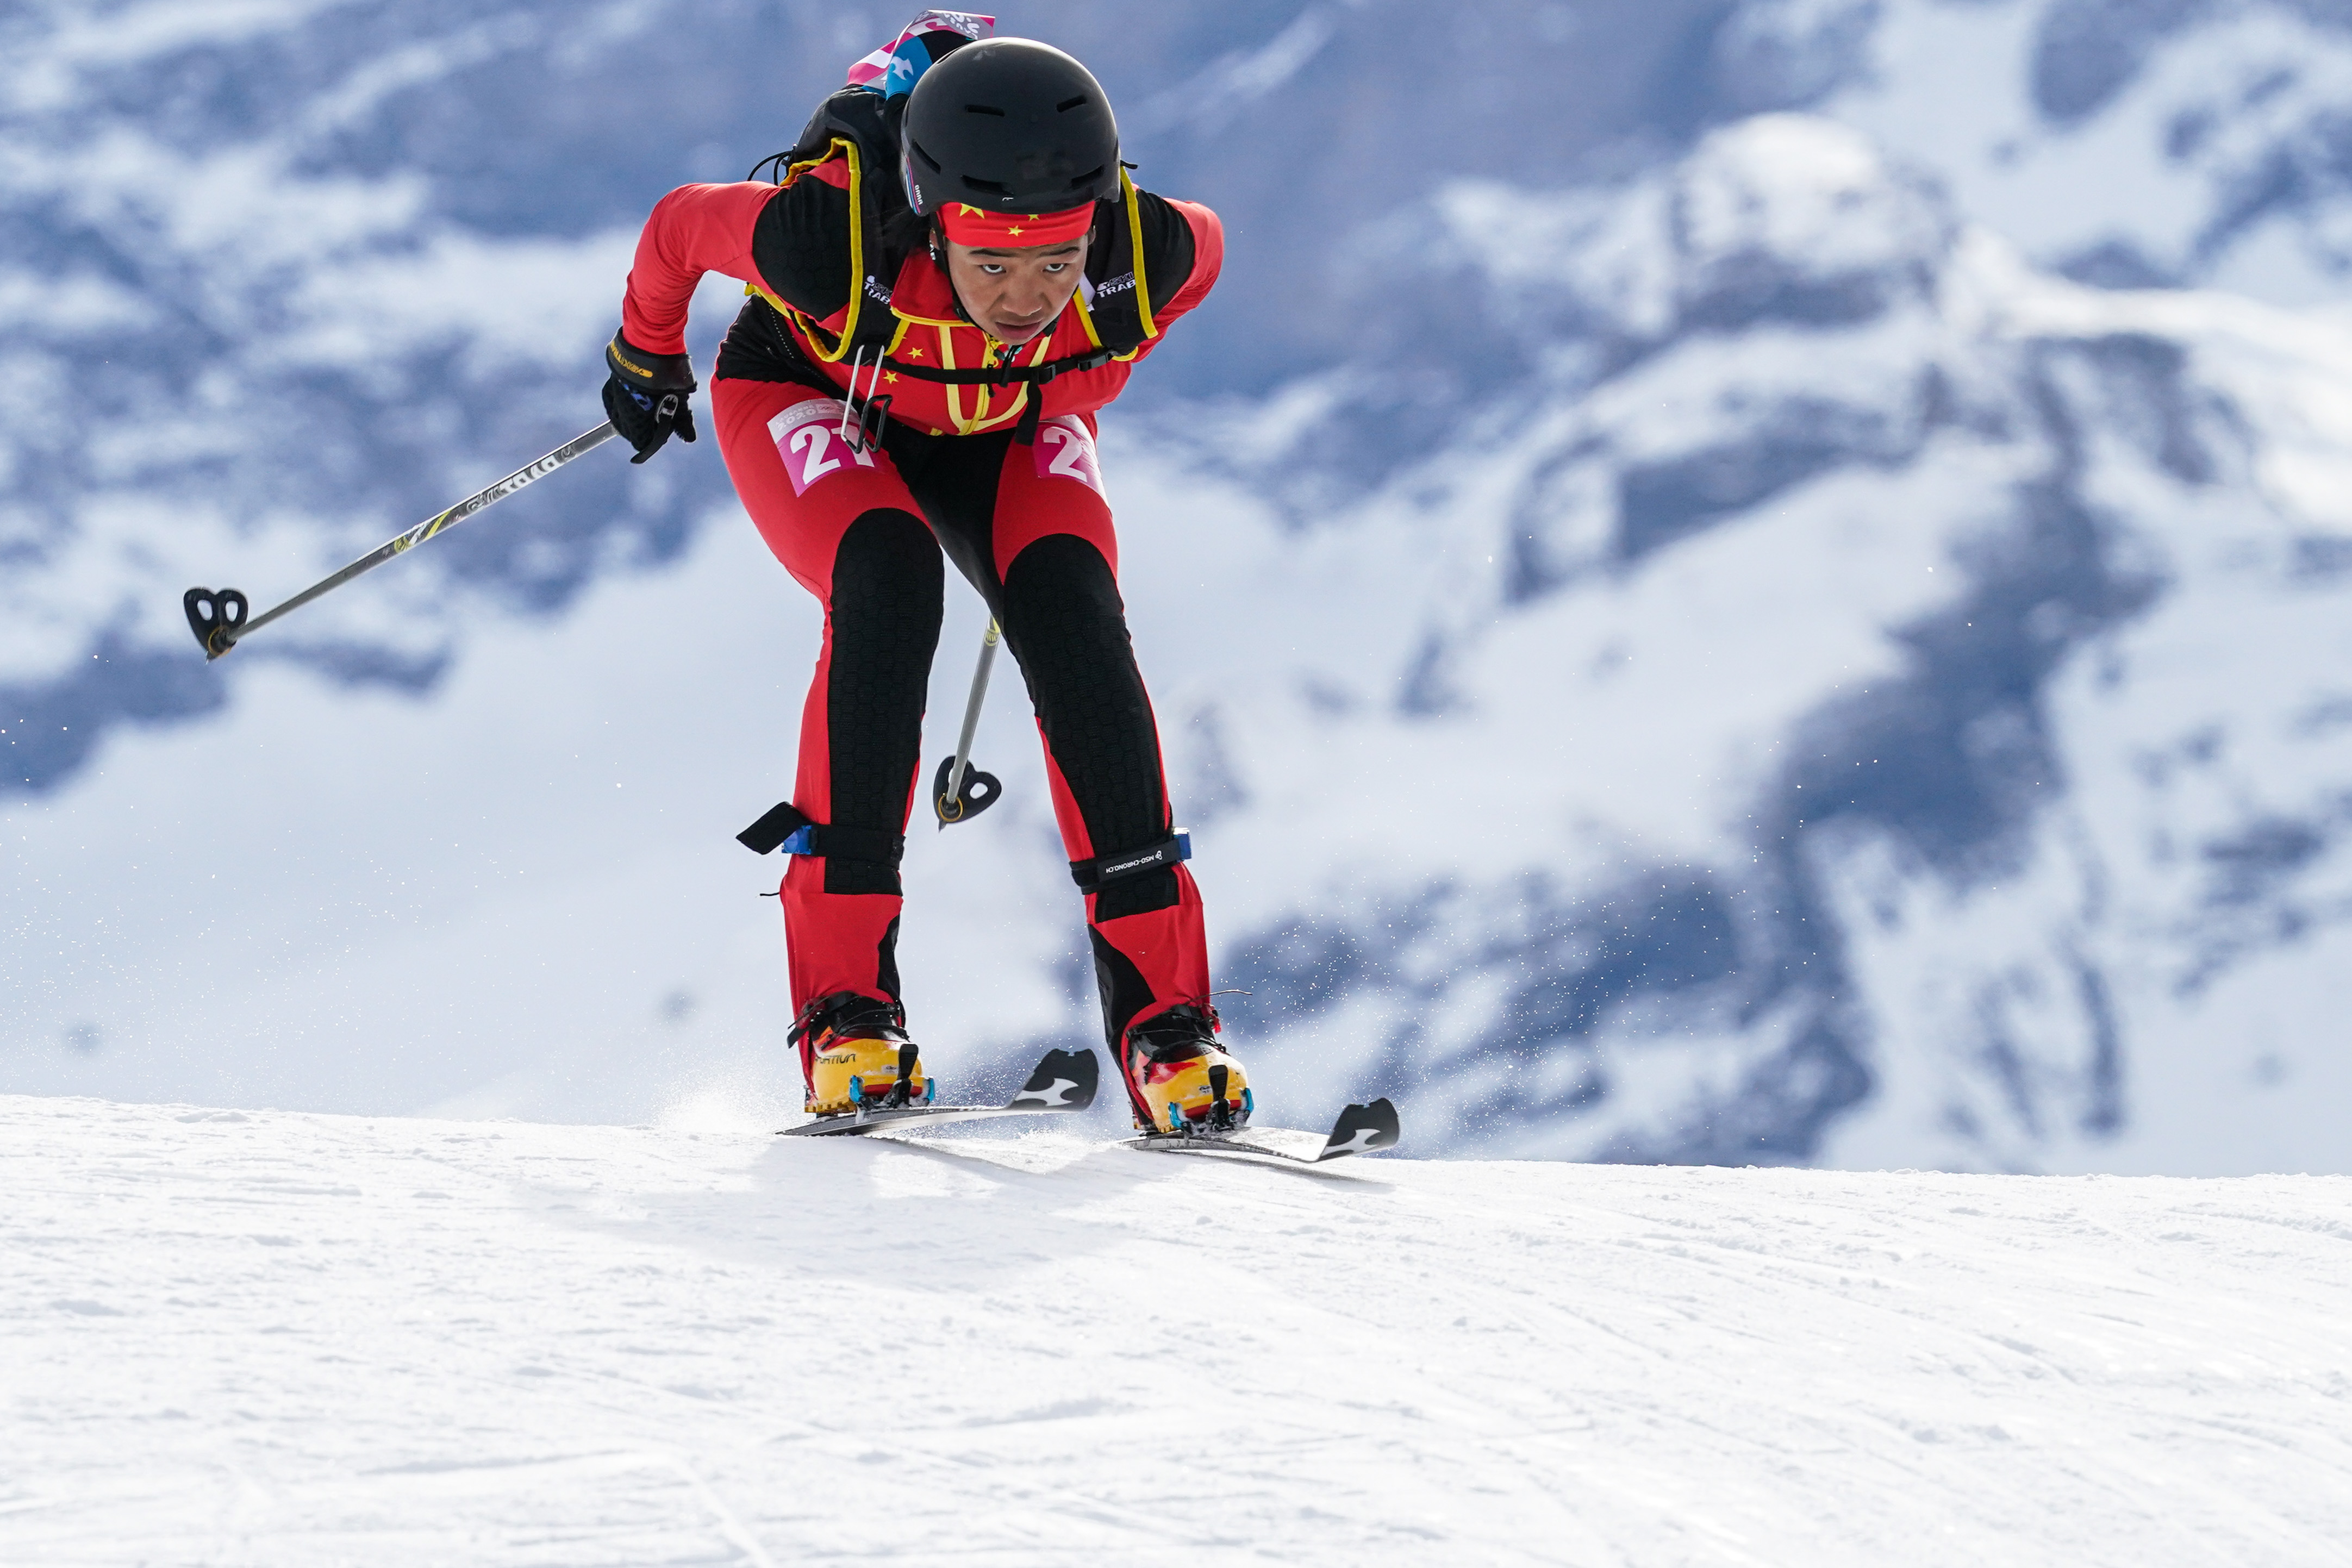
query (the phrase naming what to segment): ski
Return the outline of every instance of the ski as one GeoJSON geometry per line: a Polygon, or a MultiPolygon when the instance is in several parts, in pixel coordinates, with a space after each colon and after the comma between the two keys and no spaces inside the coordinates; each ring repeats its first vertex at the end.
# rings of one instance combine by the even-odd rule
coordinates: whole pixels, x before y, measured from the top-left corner
{"type": "Polygon", "coordinates": [[[1309,1166],[1395,1145],[1400,1140],[1399,1120],[1393,1103],[1384,1097],[1367,1104],[1350,1104],[1340,1113],[1328,1135],[1273,1127],[1245,1127],[1231,1132],[1150,1133],[1124,1141],[1125,1146],[1160,1153],[1246,1158],[1266,1158],[1309,1166]]]}
{"type": "Polygon", "coordinates": [[[1003,1104],[992,1106],[919,1104],[821,1115],[802,1125],[780,1130],[782,1136],[831,1136],[861,1134],[895,1127],[1000,1117],[1060,1113],[1084,1111],[1091,1105],[1098,1085],[1098,1065],[1094,1051],[1072,1051],[1057,1050],[1047,1051],[1023,1088],[1003,1104]]]}

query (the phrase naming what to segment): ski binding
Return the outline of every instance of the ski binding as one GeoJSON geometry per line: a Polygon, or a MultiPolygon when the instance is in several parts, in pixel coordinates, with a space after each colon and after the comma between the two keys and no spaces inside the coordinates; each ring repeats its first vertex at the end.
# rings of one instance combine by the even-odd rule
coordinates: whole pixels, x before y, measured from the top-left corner
{"type": "Polygon", "coordinates": [[[1367,1104],[1350,1104],[1339,1115],[1331,1130],[1318,1144],[1317,1134],[1283,1128],[1244,1126],[1234,1131],[1150,1132],[1125,1141],[1126,1146],[1161,1153],[1266,1158],[1309,1165],[1393,1146],[1401,1140],[1398,1116],[1392,1103],[1384,1097],[1367,1104]]]}
{"type": "Polygon", "coordinates": [[[1084,1111],[1091,1105],[1098,1085],[1098,1064],[1094,1051],[1048,1051],[1023,1088],[1002,1105],[989,1106],[919,1103],[896,1106],[862,1106],[855,1111],[821,1115],[803,1124],[782,1130],[778,1135],[795,1136],[856,1135],[897,1126],[1084,1111]]]}

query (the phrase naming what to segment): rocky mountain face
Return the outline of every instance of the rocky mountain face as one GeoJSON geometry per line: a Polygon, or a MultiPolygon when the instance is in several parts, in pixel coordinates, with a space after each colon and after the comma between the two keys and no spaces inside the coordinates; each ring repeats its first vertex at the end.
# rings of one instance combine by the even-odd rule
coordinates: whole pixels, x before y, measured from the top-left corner
{"type": "MultiPolygon", "coordinates": [[[[1480,6],[1467,15],[1364,0],[1288,7],[1195,6],[1151,29],[1031,5],[1003,16],[1097,64],[1151,184],[1216,204],[1234,240],[1219,300],[1105,434],[1129,539],[1182,539],[1205,584],[1151,669],[1180,792],[1212,876],[1230,1018],[1290,1082],[1329,1095],[1402,1086],[1432,1147],[1581,1157],[2202,1169],[2351,1166],[2325,977],[2342,961],[2352,727],[2341,596],[2352,576],[2352,333],[2326,302],[2347,265],[2342,117],[2352,13],[2326,0],[1801,0],[1480,6]]],[[[11,345],[0,445],[0,719],[18,813],[71,796],[110,733],[216,714],[242,676],[198,664],[176,607],[181,589],[261,561],[294,587],[594,421],[595,366],[642,210],[671,183],[740,174],[898,14],[870,5],[359,6],[291,0],[228,13],[27,8],[0,24],[19,69],[0,89],[0,302],[11,345]]],[[[480,621],[559,616],[593,582],[673,561],[728,504],[716,463],[662,462],[528,495],[237,657],[433,702],[480,621]]],[[[715,284],[698,306],[704,353],[730,308],[715,284]]]]}
{"type": "Polygon", "coordinates": [[[1772,115],[1726,125],[1674,167],[1613,189],[1541,199],[1488,183],[1449,188],[1414,228],[1431,276],[1482,281],[1491,315],[1575,317],[1577,348],[1490,410],[1487,431],[1413,465],[1316,530],[1380,539],[1400,569],[1372,591],[1387,625],[1413,628],[1381,652],[1348,639],[1298,678],[1298,695],[1219,707],[1218,754],[1246,799],[1260,768],[1370,779],[1395,816],[1318,839],[1314,810],[1243,834],[1257,854],[1318,841],[1317,892],[1235,947],[1226,977],[1284,1019],[1301,1052],[1357,1051],[1352,1086],[1423,1071],[1463,1138],[1494,1149],[1644,1159],[1887,1158],[2024,1167],[2161,1157],[2152,1107],[2208,1082],[2207,1128],[2252,1117],[2232,1157],[2340,1158],[2324,1114],[2302,1124],[2280,1085],[2331,1079],[2322,998],[2342,900],[2337,844],[2347,803],[2342,618],[2344,328],[2213,294],[2098,292],[2040,272],[1851,130],[1818,117],[1772,115]],[[1332,701],[1368,665],[1393,676],[1390,700],[1332,701]],[[2248,986],[2293,1017],[2249,1032],[2236,1019],[2248,986]]]}
{"type": "Polygon", "coordinates": [[[2065,0],[1985,5],[1895,0],[1886,4],[1759,7],[1759,30],[1797,56],[1822,61],[1817,106],[1863,129],[1890,151],[1936,168],[1964,209],[2068,276],[2109,287],[2208,286],[2292,305],[2333,303],[2352,264],[2352,9],[2334,0],[2065,0]]]}

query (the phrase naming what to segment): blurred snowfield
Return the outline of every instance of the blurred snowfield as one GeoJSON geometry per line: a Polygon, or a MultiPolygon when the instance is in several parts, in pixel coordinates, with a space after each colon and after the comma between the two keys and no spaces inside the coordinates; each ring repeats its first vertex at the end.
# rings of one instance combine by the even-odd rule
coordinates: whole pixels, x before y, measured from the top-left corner
{"type": "MultiPolygon", "coordinates": [[[[1034,4],[1001,17],[1090,60],[1123,106],[1150,183],[1220,207],[1236,261],[1104,429],[1130,614],[1210,911],[1229,1029],[1281,1120],[1314,1125],[1348,1099],[1392,1092],[1423,1154],[2192,1174],[2352,1169],[2352,1071],[2340,1043],[2352,804],[2352,321],[2338,303],[2352,236],[2352,20],[2315,0],[2146,7],[2072,0],[1496,5],[1456,18],[1363,5],[1195,5],[1139,35],[1100,14],[1034,4]],[[1325,180],[1282,179],[1268,147],[1328,148],[1325,180]],[[1466,98],[1460,137],[1432,147],[1432,117],[1466,98]]],[[[603,452],[205,667],[178,616],[184,587],[237,585],[262,606],[587,426],[635,223],[671,183],[735,175],[793,134],[807,102],[905,17],[878,6],[27,6],[0,24],[13,61],[0,117],[0,1091],[254,1107],[756,1127],[793,1109],[775,876],[730,837],[784,792],[817,617],[736,510],[709,441],[636,467],[603,452]]],[[[952,835],[913,826],[902,967],[929,1061],[959,1093],[1095,1032],[1091,978],[1017,681],[1003,670],[976,751],[1008,799],[952,835]]],[[[950,747],[981,618],[952,584],[925,761],[950,747]]],[[[718,283],[697,298],[699,363],[734,308],[718,283]]]]}

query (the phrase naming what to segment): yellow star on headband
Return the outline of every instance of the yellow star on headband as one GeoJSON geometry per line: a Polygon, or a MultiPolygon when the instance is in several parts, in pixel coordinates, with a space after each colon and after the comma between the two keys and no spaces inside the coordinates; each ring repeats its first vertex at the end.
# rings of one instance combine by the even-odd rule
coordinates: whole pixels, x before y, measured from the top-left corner
{"type": "Polygon", "coordinates": [[[1017,237],[1024,232],[1021,225],[1010,225],[1006,231],[1009,236],[1017,237]]]}
{"type": "Polygon", "coordinates": [[[959,215],[986,215],[983,211],[969,204],[959,204],[959,215]]]}

